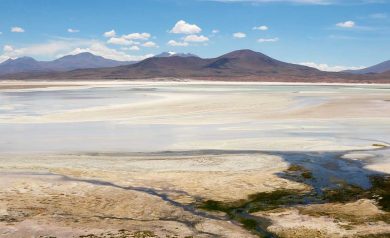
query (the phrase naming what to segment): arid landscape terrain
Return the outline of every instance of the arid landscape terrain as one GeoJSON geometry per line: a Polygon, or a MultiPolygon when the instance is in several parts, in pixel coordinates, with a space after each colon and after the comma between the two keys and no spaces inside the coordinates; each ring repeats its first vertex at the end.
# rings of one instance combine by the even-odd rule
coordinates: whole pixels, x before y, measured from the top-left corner
{"type": "Polygon", "coordinates": [[[60,0],[0,0],[0,238],[390,238],[390,0],[60,0]]]}
{"type": "Polygon", "coordinates": [[[388,237],[390,233],[390,178],[390,89],[388,85],[334,84],[245,83],[209,82],[183,80],[179,82],[73,81],[29,81],[2,81],[0,88],[0,237],[260,237],[388,237]]]}

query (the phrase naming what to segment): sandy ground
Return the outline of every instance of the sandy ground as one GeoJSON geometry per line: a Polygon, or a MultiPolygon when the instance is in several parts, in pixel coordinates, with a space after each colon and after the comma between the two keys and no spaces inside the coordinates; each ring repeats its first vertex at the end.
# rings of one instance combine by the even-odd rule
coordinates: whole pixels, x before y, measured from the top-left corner
{"type": "Polygon", "coordinates": [[[388,223],[383,222],[379,217],[385,213],[377,208],[376,203],[370,200],[362,199],[354,202],[343,204],[325,204],[304,206],[293,209],[288,209],[281,211],[254,214],[258,216],[266,217],[272,220],[272,224],[268,229],[283,237],[358,237],[358,235],[365,235],[381,233],[386,234],[390,233],[390,228],[388,223]]]}
{"type": "Polygon", "coordinates": [[[279,158],[266,155],[260,156],[236,156],[230,159],[226,156],[157,157],[149,159],[137,157],[77,156],[40,155],[27,158],[23,156],[2,157],[0,177],[0,228],[4,237],[27,237],[32,234],[36,237],[42,235],[64,237],[71,237],[93,233],[97,234],[108,231],[114,232],[123,229],[131,231],[152,231],[160,237],[177,235],[179,237],[193,236],[198,237],[256,237],[222,216],[209,215],[191,207],[199,198],[229,201],[240,199],[245,199],[247,195],[260,191],[270,191],[281,188],[303,190],[308,188],[304,185],[279,178],[275,173],[288,167],[279,158]],[[246,167],[239,168],[239,160],[248,160],[246,167]]]}
{"type": "Polygon", "coordinates": [[[145,192],[108,186],[102,186],[74,181],[63,181],[55,176],[35,175],[20,175],[13,179],[8,176],[8,187],[1,190],[1,206],[2,210],[0,228],[2,237],[30,237],[47,236],[72,237],[89,234],[98,234],[109,231],[114,232],[123,229],[131,231],[151,231],[162,237],[166,235],[183,237],[194,235],[201,237],[212,237],[212,233],[208,234],[209,229],[219,229],[219,235],[226,234],[226,237],[237,237],[241,234],[251,237],[251,235],[243,229],[224,220],[215,220],[199,215],[163,200],[157,196],[150,195],[145,192]],[[201,226],[198,230],[196,226],[201,226]]]}
{"type": "MultiPolygon", "coordinates": [[[[132,84],[144,98],[140,101],[127,101],[34,113],[15,110],[21,105],[13,105],[12,97],[5,103],[0,103],[0,125],[2,129],[16,128],[0,135],[0,237],[78,237],[82,235],[93,234],[103,237],[109,232],[119,235],[124,230],[130,234],[126,237],[135,237],[143,232],[151,232],[159,237],[257,237],[222,214],[206,212],[195,208],[194,204],[200,200],[210,199],[229,202],[244,199],[251,194],[282,189],[309,191],[310,185],[283,178],[280,173],[288,168],[294,160],[289,161],[273,152],[284,151],[306,152],[345,151],[342,160],[361,163],[363,169],[390,174],[390,160],[388,154],[374,150],[387,145],[390,132],[390,92],[384,85],[358,86],[340,85],[336,88],[308,88],[309,84],[303,84],[299,87],[254,91],[247,84],[231,83],[177,82],[145,82],[139,81],[132,84]],[[108,123],[109,132],[116,126],[123,126],[124,144],[119,150],[111,149],[103,143],[92,150],[82,150],[95,137],[102,137],[101,141],[112,139],[115,135],[105,136],[85,131],[85,127],[92,123],[108,123]],[[80,145],[63,151],[39,152],[21,149],[36,144],[49,146],[70,142],[80,145]],[[140,125],[148,127],[164,125],[169,128],[165,134],[152,134],[144,140],[139,139],[150,130],[131,133],[133,128],[140,125]],[[57,138],[43,142],[33,134],[24,134],[26,128],[44,125],[53,126],[41,131],[42,137],[57,138]],[[139,140],[149,148],[148,152],[136,151],[126,151],[126,146],[139,140]],[[62,137],[63,125],[77,125],[72,129],[80,131],[66,140],[62,137]],[[182,127],[178,136],[173,129],[182,127]],[[167,136],[161,142],[154,137],[167,136]],[[198,135],[199,131],[210,133],[198,135]],[[151,91],[144,88],[159,89],[151,91]]],[[[324,212],[332,210],[354,217],[375,217],[383,212],[370,200],[362,200],[349,204],[326,204],[289,208],[285,210],[254,214],[260,217],[266,217],[272,221],[269,230],[283,237],[353,237],[359,234],[383,233],[390,232],[385,221],[360,220],[352,225],[350,221],[340,221],[337,216],[324,212]]],[[[119,81],[114,83],[102,82],[22,82],[1,82],[0,91],[17,95],[25,93],[38,94],[63,90],[115,87],[121,88],[130,84],[119,81]]],[[[258,86],[273,84],[253,84],[258,86]]]]}

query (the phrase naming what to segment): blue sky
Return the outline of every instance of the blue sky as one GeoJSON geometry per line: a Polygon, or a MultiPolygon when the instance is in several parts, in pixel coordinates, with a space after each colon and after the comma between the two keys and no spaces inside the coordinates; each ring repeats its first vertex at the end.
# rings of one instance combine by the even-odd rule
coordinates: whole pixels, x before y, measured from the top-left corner
{"type": "Polygon", "coordinates": [[[250,49],[261,52],[280,60],[295,63],[303,63],[328,70],[338,70],[353,67],[369,66],[390,59],[390,0],[382,0],[233,0],[81,0],[0,0],[0,61],[21,56],[30,56],[42,60],[50,60],[68,54],[74,54],[87,51],[117,60],[139,60],[164,51],[191,52],[203,57],[214,57],[233,50],[242,49],[250,49]]]}

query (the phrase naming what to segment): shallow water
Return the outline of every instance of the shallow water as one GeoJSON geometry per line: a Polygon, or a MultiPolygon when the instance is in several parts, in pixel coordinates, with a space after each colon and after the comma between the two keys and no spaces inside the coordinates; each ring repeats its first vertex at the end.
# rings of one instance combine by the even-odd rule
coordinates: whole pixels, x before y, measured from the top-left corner
{"type": "MultiPolygon", "coordinates": [[[[97,107],[106,107],[151,101],[162,98],[167,94],[231,95],[242,94],[291,94],[294,103],[290,110],[316,106],[327,101],[334,94],[339,93],[353,94],[390,92],[385,86],[317,86],[303,85],[297,86],[275,85],[218,85],[202,84],[186,85],[168,84],[141,84],[87,87],[72,87],[37,89],[9,90],[0,91],[0,152],[80,152],[103,151],[135,152],[140,151],[157,151],[177,149],[187,149],[187,145],[196,145],[200,141],[205,142],[196,149],[214,149],[223,144],[223,141],[253,139],[277,140],[281,138],[293,138],[310,140],[329,141],[346,145],[367,145],[380,141],[390,141],[390,123],[384,123],[377,125],[368,125],[361,121],[342,121],[332,122],[289,120],[270,120],[266,121],[256,120],[249,121],[244,120],[240,123],[208,124],[197,125],[169,124],[145,124],[127,123],[126,119],[91,122],[32,123],[27,122],[15,123],[11,120],[16,118],[30,116],[39,116],[74,110],[85,110],[97,107]]],[[[237,145],[230,149],[244,149],[237,145]]]]}

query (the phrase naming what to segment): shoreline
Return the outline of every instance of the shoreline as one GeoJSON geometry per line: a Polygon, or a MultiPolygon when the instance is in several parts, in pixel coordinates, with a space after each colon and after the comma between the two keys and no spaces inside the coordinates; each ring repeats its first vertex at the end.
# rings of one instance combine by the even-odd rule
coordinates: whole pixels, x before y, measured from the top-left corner
{"type": "Polygon", "coordinates": [[[214,85],[283,85],[296,86],[303,85],[308,86],[312,85],[319,86],[367,86],[371,85],[376,86],[389,86],[390,82],[388,83],[351,83],[329,82],[294,82],[276,81],[272,82],[266,81],[223,81],[187,79],[171,80],[167,80],[164,78],[160,79],[136,79],[138,80],[121,79],[109,80],[105,79],[99,80],[100,79],[92,80],[42,80],[4,80],[0,79],[0,89],[3,89],[4,85],[9,86],[22,85],[41,86],[71,86],[104,85],[120,85],[127,84],[125,85],[142,84],[155,84],[157,85],[172,84],[199,85],[203,84],[214,85]]]}

